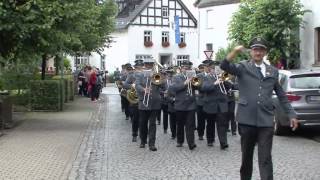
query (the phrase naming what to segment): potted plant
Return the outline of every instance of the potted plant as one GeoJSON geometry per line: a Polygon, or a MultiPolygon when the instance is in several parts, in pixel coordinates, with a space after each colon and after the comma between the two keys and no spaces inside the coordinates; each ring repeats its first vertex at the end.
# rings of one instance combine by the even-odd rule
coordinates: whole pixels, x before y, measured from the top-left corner
{"type": "Polygon", "coordinates": [[[171,46],[169,45],[171,44],[167,41],[163,42],[162,41],[162,46],[165,47],[171,46]]]}
{"type": "Polygon", "coordinates": [[[186,43],[185,42],[181,42],[178,44],[179,48],[183,48],[186,47],[186,43]]]}
{"type": "Polygon", "coordinates": [[[151,41],[145,41],[144,44],[145,47],[152,47],[153,46],[153,42],[151,41]]]}

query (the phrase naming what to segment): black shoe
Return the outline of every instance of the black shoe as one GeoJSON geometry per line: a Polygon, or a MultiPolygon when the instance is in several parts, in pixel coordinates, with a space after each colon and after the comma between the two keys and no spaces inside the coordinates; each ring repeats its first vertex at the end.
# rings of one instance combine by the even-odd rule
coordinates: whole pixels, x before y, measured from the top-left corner
{"type": "Polygon", "coordinates": [[[190,148],[188,149],[192,150],[196,148],[197,147],[196,144],[194,144],[188,147],[190,148]]]}
{"type": "Polygon", "coordinates": [[[211,142],[207,144],[210,148],[211,147],[213,146],[213,142],[212,144],[211,142]]]}
{"type": "Polygon", "coordinates": [[[132,142],[137,142],[137,137],[133,137],[132,140],[132,142]]]}
{"type": "Polygon", "coordinates": [[[129,117],[126,117],[125,120],[129,120],[129,117]]]}
{"type": "Polygon", "coordinates": [[[175,138],[175,136],[173,136],[170,138],[174,140],[175,138]]]}
{"type": "Polygon", "coordinates": [[[231,130],[229,129],[227,129],[227,132],[231,132],[231,130]]]}
{"type": "Polygon", "coordinates": [[[145,144],[140,144],[140,148],[145,148],[145,144]]]}
{"type": "Polygon", "coordinates": [[[235,136],[236,134],[236,132],[232,132],[232,135],[235,136]]]}
{"type": "Polygon", "coordinates": [[[178,147],[183,147],[183,144],[181,143],[179,143],[175,146],[178,147]]]}
{"type": "Polygon", "coordinates": [[[200,135],[199,140],[204,140],[203,136],[201,136],[200,135]]]}
{"type": "Polygon", "coordinates": [[[157,124],[160,125],[160,121],[159,120],[157,124]]]}
{"type": "Polygon", "coordinates": [[[228,148],[229,147],[228,144],[224,144],[226,145],[222,145],[220,146],[221,150],[224,150],[228,148]]]}
{"type": "Polygon", "coordinates": [[[150,145],[149,150],[153,151],[157,151],[157,148],[155,146],[151,146],[150,145]]]}
{"type": "Polygon", "coordinates": [[[167,134],[167,130],[164,130],[164,134],[167,134]]]}

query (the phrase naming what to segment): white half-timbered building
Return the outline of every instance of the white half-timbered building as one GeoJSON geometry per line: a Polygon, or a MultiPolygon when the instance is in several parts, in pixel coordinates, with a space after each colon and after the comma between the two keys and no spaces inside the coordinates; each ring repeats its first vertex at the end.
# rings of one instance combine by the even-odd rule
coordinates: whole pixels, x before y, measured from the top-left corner
{"type": "Polygon", "coordinates": [[[117,67],[121,67],[121,65],[129,62],[132,63],[138,59],[146,60],[145,59],[153,58],[164,65],[178,64],[183,60],[189,60],[196,64],[200,64],[197,62],[198,44],[197,21],[195,18],[181,0],[116,0],[119,9],[119,13],[116,19],[116,31],[112,35],[114,41],[109,48],[105,50],[104,54],[106,54],[106,69],[113,71],[117,67]],[[175,34],[174,17],[179,16],[180,39],[181,43],[177,44],[175,41],[175,34]]]}

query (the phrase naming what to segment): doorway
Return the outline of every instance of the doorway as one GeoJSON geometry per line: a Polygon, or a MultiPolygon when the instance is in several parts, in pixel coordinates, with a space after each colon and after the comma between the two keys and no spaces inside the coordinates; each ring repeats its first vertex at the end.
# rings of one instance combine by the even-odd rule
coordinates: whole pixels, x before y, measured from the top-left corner
{"type": "Polygon", "coordinates": [[[160,61],[161,65],[163,65],[167,67],[170,65],[171,65],[172,61],[171,63],[172,55],[173,54],[160,54],[159,57],[160,57],[160,61]]]}

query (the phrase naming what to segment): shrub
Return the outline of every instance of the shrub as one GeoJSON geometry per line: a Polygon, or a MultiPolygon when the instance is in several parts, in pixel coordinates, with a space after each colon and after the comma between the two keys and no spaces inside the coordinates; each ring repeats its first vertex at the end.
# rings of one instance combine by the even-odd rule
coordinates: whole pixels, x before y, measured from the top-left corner
{"type": "Polygon", "coordinates": [[[61,85],[60,81],[56,80],[33,80],[35,81],[30,81],[30,98],[31,110],[42,111],[58,111],[62,110],[63,106],[63,104],[61,96],[61,85]]]}

